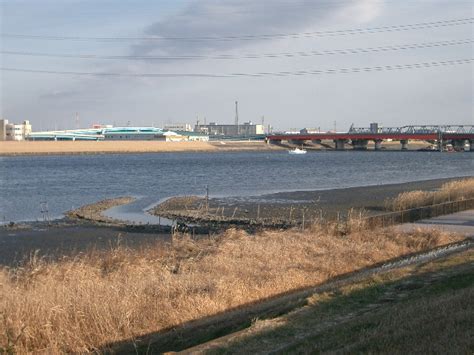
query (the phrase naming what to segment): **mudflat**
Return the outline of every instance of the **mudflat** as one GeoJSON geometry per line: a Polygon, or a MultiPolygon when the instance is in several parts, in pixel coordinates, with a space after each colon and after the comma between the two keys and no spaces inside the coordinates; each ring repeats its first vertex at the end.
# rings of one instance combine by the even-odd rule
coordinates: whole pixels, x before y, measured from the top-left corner
{"type": "Polygon", "coordinates": [[[169,233],[158,233],[132,229],[121,226],[104,226],[92,223],[81,223],[74,221],[66,220],[57,222],[50,225],[37,223],[17,229],[0,227],[0,265],[16,266],[34,257],[52,260],[59,259],[64,256],[75,256],[95,250],[107,250],[119,245],[134,249],[139,249],[157,241],[168,242],[172,239],[169,233]]]}
{"type": "Polygon", "coordinates": [[[363,211],[364,215],[372,215],[386,212],[385,205],[386,200],[394,198],[400,193],[418,190],[427,191],[439,189],[444,183],[463,178],[446,178],[394,184],[389,184],[325,190],[299,191],[282,192],[242,198],[238,197],[220,198],[210,198],[207,204],[204,198],[192,197],[179,197],[170,199],[155,208],[153,213],[171,219],[180,219],[186,222],[203,221],[207,219],[214,221],[223,216],[247,219],[301,220],[305,216],[306,221],[310,222],[320,217],[333,218],[339,215],[344,218],[350,210],[363,211]]]}

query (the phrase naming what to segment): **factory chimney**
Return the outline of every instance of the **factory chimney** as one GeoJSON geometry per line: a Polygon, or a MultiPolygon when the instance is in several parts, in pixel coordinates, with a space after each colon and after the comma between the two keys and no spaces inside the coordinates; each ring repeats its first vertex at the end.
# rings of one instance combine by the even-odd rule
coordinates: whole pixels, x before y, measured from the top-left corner
{"type": "Polygon", "coordinates": [[[240,133],[239,127],[239,123],[238,106],[238,101],[235,101],[235,124],[237,131],[237,135],[241,134],[240,133]]]}

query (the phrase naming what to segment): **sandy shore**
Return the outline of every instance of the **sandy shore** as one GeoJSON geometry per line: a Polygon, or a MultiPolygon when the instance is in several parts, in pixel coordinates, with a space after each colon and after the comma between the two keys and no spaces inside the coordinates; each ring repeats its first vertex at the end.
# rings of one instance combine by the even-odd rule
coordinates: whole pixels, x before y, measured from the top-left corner
{"type": "MultiPolygon", "coordinates": [[[[0,141],[0,156],[29,155],[102,154],[125,153],[150,153],[183,152],[221,152],[244,151],[274,151],[292,149],[295,145],[284,143],[281,145],[267,144],[262,141],[226,141],[196,142],[171,142],[149,141],[59,141],[24,141],[18,142],[4,141],[0,141]]],[[[400,144],[397,142],[384,142],[384,149],[388,151],[400,151],[400,144]]],[[[409,145],[409,150],[416,150],[427,147],[428,143],[412,141],[409,145]]],[[[324,146],[309,144],[304,147],[309,150],[322,150],[330,149],[324,146]]],[[[368,149],[373,151],[373,144],[369,142],[368,149]]],[[[329,140],[327,144],[333,144],[329,140]]]]}
{"type": "Polygon", "coordinates": [[[263,142],[255,141],[229,142],[171,142],[149,141],[59,141],[28,141],[14,142],[0,141],[0,155],[40,155],[81,154],[131,153],[147,153],[170,152],[203,152],[261,150],[280,150],[284,148],[273,145],[268,145],[263,142]]]}

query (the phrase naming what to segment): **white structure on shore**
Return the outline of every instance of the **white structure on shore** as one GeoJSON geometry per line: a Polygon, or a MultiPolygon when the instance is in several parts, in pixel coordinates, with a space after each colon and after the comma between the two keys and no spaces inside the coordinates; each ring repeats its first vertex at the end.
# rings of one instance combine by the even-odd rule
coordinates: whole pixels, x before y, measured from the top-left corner
{"type": "Polygon", "coordinates": [[[0,141],[20,141],[24,140],[31,134],[32,130],[31,124],[28,120],[24,120],[22,124],[18,124],[10,123],[5,119],[0,119],[0,141]]]}
{"type": "Polygon", "coordinates": [[[165,131],[159,128],[151,127],[116,127],[101,125],[94,125],[94,127],[85,129],[57,131],[34,132],[28,135],[27,140],[46,141],[74,141],[78,140],[97,141],[151,141],[149,140],[158,141],[174,142],[189,141],[208,141],[210,136],[194,132],[182,131],[165,131]]]}

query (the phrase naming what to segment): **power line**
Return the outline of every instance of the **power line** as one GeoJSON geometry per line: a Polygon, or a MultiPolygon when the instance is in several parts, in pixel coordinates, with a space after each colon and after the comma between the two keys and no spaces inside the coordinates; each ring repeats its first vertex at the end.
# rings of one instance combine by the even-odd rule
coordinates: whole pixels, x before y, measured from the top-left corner
{"type": "Polygon", "coordinates": [[[395,25],[369,28],[336,30],[330,31],[301,32],[299,33],[280,33],[268,34],[246,35],[224,36],[201,36],[191,37],[169,36],[128,37],[92,37],[70,36],[37,35],[1,33],[0,36],[6,38],[44,40],[59,40],[82,41],[160,41],[166,40],[179,41],[223,41],[246,40],[280,39],[291,38],[303,38],[367,34],[385,32],[392,32],[441,27],[464,25],[474,23],[474,17],[457,19],[401,25],[395,25]]]}
{"type": "Polygon", "coordinates": [[[430,68],[430,67],[447,66],[469,64],[473,62],[474,58],[461,59],[442,61],[436,61],[407,64],[400,64],[368,67],[346,68],[315,70],[284,71],[278,72],[239,73],[220,74],[202,73],[135,73],[87,72],[61,71],[46,70],[26,69],[4,67],[0,67],[0,70],[10,72],[68,75],[81,76],[116,77],[136,77],[143,78],[147,77],[162,78],[227,78],[250,77],[276,77],[301,76],[331,74],[338,74],[359,73],[400,70],[430,68]]]}
{"type": "Polygon", "coordinates": [[[309,57],[314,56],[337,55],[358,54],[362,53],[396,51],[451,46],[469,44],[474,43],[474,39],[462,39],[458,40],[451,40],[435,42],[418,43],[395,45],[391,45],[376,47],[323,50],[272,53],[235,55],[231,54],[211,55],[187,55],[165,56],[139,56],[135,55],[125,56],[118,56],[112,55],[104,56],[92,54],[60,54],[36,52],[8,51],[0,51],[0,54],[38,57],[61,58],[84,59],[126,60],[202,60],[206,59],[219,60],[277,58],[309,57]]]}

